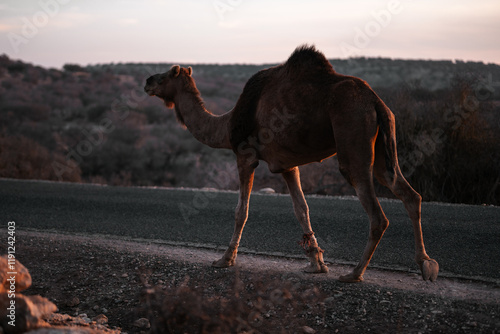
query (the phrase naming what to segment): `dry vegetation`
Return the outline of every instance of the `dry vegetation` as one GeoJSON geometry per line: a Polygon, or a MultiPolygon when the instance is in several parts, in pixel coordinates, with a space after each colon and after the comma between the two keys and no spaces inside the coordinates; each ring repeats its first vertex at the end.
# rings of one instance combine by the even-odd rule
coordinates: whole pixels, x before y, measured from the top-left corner
{"type": "MultiPolygon", "coordinates": [[[[90,66],[66,65],[63,70],[45,69],[0,55],[0,177],[41,179],[101,183],[113,185],[137,185],[237,189],[237,176],[232,152],[211,149],[199,143],[175,122],[175,116],[156,99],[147,98],[142,89],[145,80],[150,74],[165,71],[170,64],[115,64],[90,66]]],[[[500,115],[500,71],[500,66],[491,64],[438,61],[402,61],[360,58],[348,60],[331,60],[339,73],[355,75],[368,81],[397,116],[398,144],[401,168],[413,186],[429,201],[500,204],[500,115]]],[[[258,70],[268,66],[244,65],[193,65],[195,79],[209,110],[219,114],[231,108],[237,99],[247,79],[258,70]]],[[[305,192],[335,195],[354,194],[338,171],[334,157],[322,163],[302,167],[302,181],[305,192]]],[[[279,175],[272,175],[263,167],[256,170],[255,189],[271,186],[282,193],[286,188],[279,175]]],[[[384,189],[378,189],[383,195],[390,196],[384,189]]]]}
{"type": "Polygon", "coordinates": [[[497,333],[500,323],[500,307],[498,301],[498,285],[441,278],[434,283],[424,282],[417,274],[393,273],[393,279],[388,280],[384,273],[369,269],[371,279],[362,284],[347,284],[337,281],[338,275],[351,269],[331,265],[332,272],[327,275],[309,275],[299,272],[306,262],[246,255],[242,255],[238,266],[226,269],[212,268],[207,260],[216,256],[214,251],[104,239],[95,236],[89,237],[33,232],[22,232],[18,245],[20,250],[18,256],[30,271],[33,281],[32,287],[25,291],[27,295],[42,295],[57,305],[60,313],[88,320],[106,316],[109,327],[128,333],[363,333],[497,333]]]}

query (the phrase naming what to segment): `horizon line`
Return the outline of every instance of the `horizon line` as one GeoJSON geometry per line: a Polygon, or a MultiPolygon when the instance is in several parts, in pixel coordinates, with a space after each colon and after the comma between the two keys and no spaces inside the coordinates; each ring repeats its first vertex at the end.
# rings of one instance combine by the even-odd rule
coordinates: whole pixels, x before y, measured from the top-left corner
{"type": "MultiPolygon", "coordinates": [[[[35,66],[51,69],[63,70],[64,65],[77,65],[83,67],[106,65],[127,64],[162,64],[197,65],[217,65],[221,66],[226,65],[261,66],[272,66],[284,63],[287,59],[277,62],[240,62],[207,62],[185,61],[115,61],[98,63],[88,63],[84,65],[76,62],[65,62],[61,67],[40,64],[19,58],[14,58],[5,53],[0,53],[0,56],[6,56],[9,60],[18,61],[35,66]]],[[[493,65],[500,66],[500,62],[490,62],[482,60],[469,60],[445,58],[394,58],[383,56],[361,56],[342,57],[326,58],[330,61],[345,61],[361,59],[375,59],[397,61],[414,61],[437,62],[451,62],[452,64],[465,63],[473,63],[487,65],[493,65]]]]}

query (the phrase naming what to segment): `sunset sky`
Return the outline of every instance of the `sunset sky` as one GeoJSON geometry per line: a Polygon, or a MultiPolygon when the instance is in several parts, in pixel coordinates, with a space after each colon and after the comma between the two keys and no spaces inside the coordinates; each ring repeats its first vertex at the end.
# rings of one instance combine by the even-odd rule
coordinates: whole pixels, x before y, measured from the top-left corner
{"type": "Polygon", "coordinates": [[[491,62],[500,64],[500,0],[479,0],[474,2],[461,0],[415,0],[411,1],[399,0],[378,1],[370,0],[348,1],[314,0],[307,1],[287,0],[104,0],[3,0],[0,4],[0,54],[5,53],[10,57],[43,66],[60,68],[65,63],[89,64],[119,62],[237,63],[272,63],[284,61],[298,44],[314,44],[330,58],[343,58],[358,56],[416,59],[441,59],[491,62]]]}

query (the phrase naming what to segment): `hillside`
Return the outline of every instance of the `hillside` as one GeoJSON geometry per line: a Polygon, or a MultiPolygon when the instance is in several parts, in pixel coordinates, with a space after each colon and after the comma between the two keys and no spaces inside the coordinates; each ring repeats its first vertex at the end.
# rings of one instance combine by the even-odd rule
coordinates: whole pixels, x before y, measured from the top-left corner
{"type": "MultiPolygon", "coordinates": [[[[63,70],[49,69],[10,59],[4,54],[0,59],[0,177],[43,179],[116,185],[136,185],[234,189],[238,187],[233,152],[213,150],[199,143],[175,121],[175,116],[163,106],[160,100],[148,97],[143,91],[145,79],[152,74],[166,71],[172,64],[106,64],[83,66],[68,63],[63,70]]],[[[442,61],[415,61],[358,58],[346,60],[330,60],[338,72],[362,77],[372,86],[394,112],[397,118],[400,164],[413,186],[428,200],[455,202],[500,204],[500,137],[500,66],[494,64],[442,61]]],[[[232,108],[248,78],[257,71],[272,65],[182,64],[193,66],[195,80],[208,109],[218,115],[232,108]]],[[[354,193],[337,171],[335,159],[302,167],[303,189],[308,193],[339,195],[354,193]]],[[[286,188],[279,175],[272,175],[263,167],[257,170],[255,189],[270,186],[281,192],[286,188]]],[[[382,194],[389,195],[380,188],[382,194]]]]}

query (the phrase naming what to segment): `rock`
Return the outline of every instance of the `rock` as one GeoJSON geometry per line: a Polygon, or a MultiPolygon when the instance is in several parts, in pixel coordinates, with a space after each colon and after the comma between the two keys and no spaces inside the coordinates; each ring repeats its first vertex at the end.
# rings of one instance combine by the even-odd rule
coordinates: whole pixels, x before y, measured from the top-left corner
{"type": "Polygon", "coordinates": [[[70,315],[64,314],[54,313],[47,318],[47,320],[50,324],[58,326],[60,325],[64,325],[71,322],[73,319],[70,315]]]}
{"type": "Polygon", "coordinates": [[[39,296],[25,296],[21,294],[16,294],[15,299],[9,298],[7,294],[5,293],[0,295],[0,323],[4,330],[5,334],[12,333],[20,333],[41,327],[46,326],[46,322],[41,319],[48,316],[57,310],[56,306],[46,298],[39,296]],[[14,305],[12,310],[7,309],[13,305],[14,305]],[[15,300],[15,304],[11,303],[15,300]]]}
{"type": "Polygon", "coordinates": [[[42,318],[48,316],[57,310],[57,307],[47,299],[40,296],[25,296],[19,293],[32,285],[32,279],[27,268],[18,261],[9,261],[8,255],[0,256],[0,324],[3,328],[5,334],[12,333],[20,333],[40,327],[46,326],[46,322],[42,318]]]}
{"type": "Polygon", "coordinates": [[[303,333],[308,334],[313,334],[317,332],[312,328],[308,326],[303,326],[302,329],[303,333]]]}
{"type": "Polygon", "coordinates": [[[52,327],[50,332],[40,331],[41,332],[36,331],[37,334],[60,334],[58,333],[76,334],[93,333],[91,334],[102,333],[108,333],[117,334],[121,333],[120,329],[110,329],[107,324],[108,318],[104,315],[99,315],[93,318],[93,321],[89,320],[86,314],[81,314],[76,317],[72,317],[66,314],[52,314],[47,320],[52,327]]]}
{"type": "MultiPolygon", "coordinates": [[[[68,315],[54,314],[57,309],[56,305],[45,298],[40,296],[23,296],[20,292],[32,285],[31,276],[26,268],[20,262],[16,261],[14,267],[10,267],[7,256],[0,256],[0,334],[15,334],[27,332],[31,334],[95,334],[99,333],[106,334],[120,334],[120,329],[110,329],[107,327],[108,319],[103,313],[94,318],[94,322],[88,318],[87,314],[80,314],[74,318],[68,315]],[[12,271],[16,272],[16,274],[8,274],[12,271]],[[47,318],[47,322],[43,320],[47,318]]],[[[68,306],[72,307],[80,304],[80,300],[76,296],[67,302],[68,306]]],[[[147,324],[142,322],[143,328],[150,328],[149,322],[146,318],[147,324]]]]}
{"type": "Polygon", "coordinates": [[[108,319],[106,315],[102,314],[99,315],[93,318],[93,322],[94,320],[97,324],[104,325],[108,323],[108,319]]]}
{"type": "Polygon", "coordinates": [[[75,319],[75,321],[80,321],[81,326],[82,325],[86,325],[90,324],[92,320],[86,315],[88,314],[83,313],[81,314],[79,314],[75,319]]]}
{"type": "Polygon", "coordinates": [[[80,304],[80,301],[78,297],[74,297],[66,303],[68,307],[72,307],[76,306],[80,304]]]}
{"type": "Polygon", "coordinates": [[[274,194],[275,192],[276,191],[272,188],[268,187],[269,188],[263,188],[258,191],[261,193],[270,194],[274,194]]]}
{"type": "Polygon", "coordinates": [[[149,329],[151,327],[150,324],[149,320],[146,318],[140,318],[135,321],[133,325],[138,328],[145,329],[149,329]]]}
{"type": "Polygon", "coordinates": [[[331,304],[335,302],[335,297],[329,297],[325,299],[324,302],[326,304],[331,304]]]}
{"type": "Polygon", "coordinates": [[[0,294],[10,290],[12,286],[15,286],[15,292],[19,292],[24,290],[30,287],[32,283],[32,279],[26,267],[17,260],[16,259],[12,267],[9,264],[7,255],[0,256],[0,294]],[[13,271],[16,274],[8,274],[13,271]]]}

